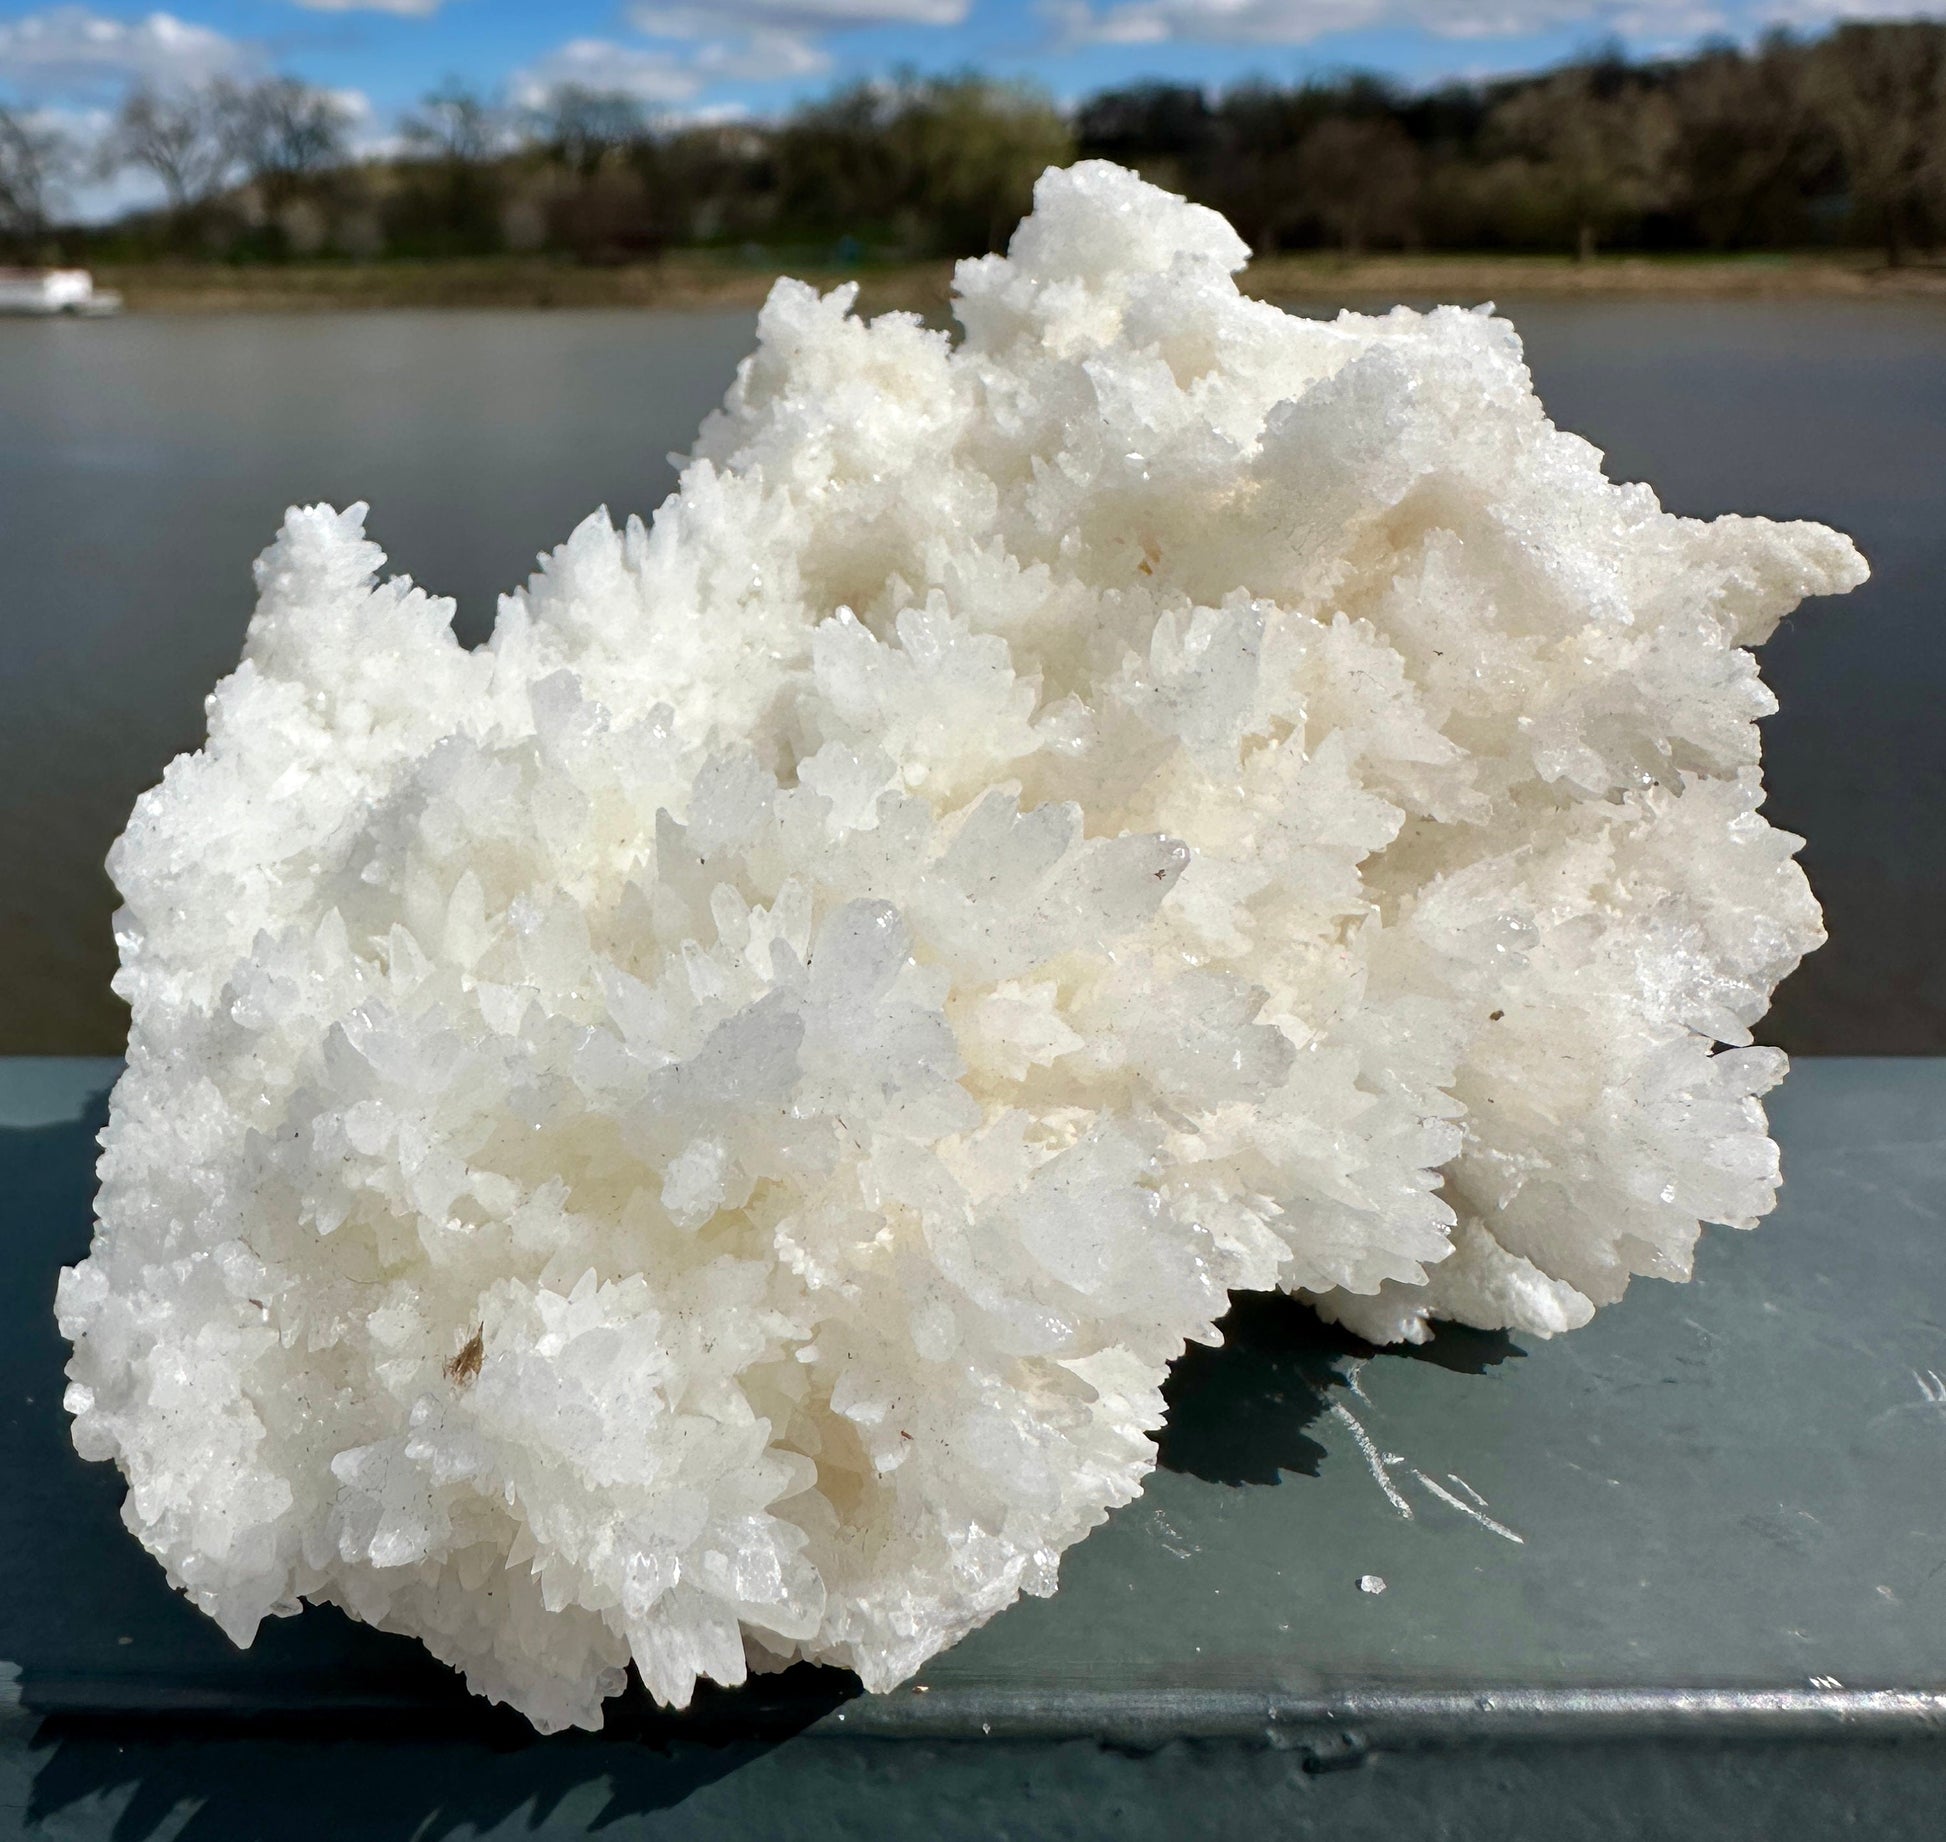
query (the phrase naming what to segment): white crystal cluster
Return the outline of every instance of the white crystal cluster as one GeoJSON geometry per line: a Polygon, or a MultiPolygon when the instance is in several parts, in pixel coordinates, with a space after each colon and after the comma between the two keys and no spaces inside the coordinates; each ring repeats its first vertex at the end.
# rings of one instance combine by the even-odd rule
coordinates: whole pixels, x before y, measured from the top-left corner
{"type": "Polygon", "coordinates": [[[586,521],[467,652],[443,602],[379,573],[362,511],[296,510],[263,560],[244,662],[210,700],[210,742],[141,801],[113,856],[131,1048],[104,1142],[98,1240],[59,1289],[77,1447],[127,1473],[129,1526],[236,1641],[308,1599],[409,1634],[543,1728],[594,1723],[631,1659],[662,1701],[800,1656],[846,1664],[883,1689],[1021,1593],[1051,1591],[1060,1552],[1141,1487],[1167,1366],[1241,1288],[1291,1288],[1372,1339],[1422,1338],[1435,1316],[1545,1335],[1579,1324],[1637,1274],[1684,1276],[1701,1219],[1746,1226],[1773,1201],[1778,1166],[1757,1099],[1783,1066],[1748,1030],[1821,927],[1787,837],[1761,820],[1757,719],[1773,707],[1748,652],[1797,601],[1864,578],[1851,544],[1816,525],[1674,518],[1545,418],[1504,321],[1455,309],[1313,323],[1238,295],[1245,248],[1223,220],[1098,163],[1046,175],[1009,253],[959,270],[960,339],[781,282],[729,400],[651,525],[586,521]]]}

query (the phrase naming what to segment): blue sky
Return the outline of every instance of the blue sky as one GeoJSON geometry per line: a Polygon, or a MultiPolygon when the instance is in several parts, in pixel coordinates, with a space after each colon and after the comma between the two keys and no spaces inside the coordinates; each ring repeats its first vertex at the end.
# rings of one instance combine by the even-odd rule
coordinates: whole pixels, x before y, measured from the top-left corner
{"type": "Polygon", "coordinates": [[[1748,38],[1771,23],[1815,31],[1840,18],[1946,13],[1946,0],[1403,0],[551,0],[177,0],[167,9],[102,1],[56,5],[0,0],[0,98],[86,129],[135,82],[185,83],[222,72],[287,71],[342,93],[360,115],[362,135],[380,141],[417,96],[451,76],[518,102],[563,79],[632,92],[667,114],[770,114],[842,80],[887,72],[902,64],[933,71],[972,66],[1036,79],[1064,101],[1113,83],[1157,76],[1222,85],[1254,73],[1286,80],[1352,65],[1384,71],[1410,82],[1535,67],[1610,38],[1643,52],[1686,47],[1709,35],[1748,38]]]}

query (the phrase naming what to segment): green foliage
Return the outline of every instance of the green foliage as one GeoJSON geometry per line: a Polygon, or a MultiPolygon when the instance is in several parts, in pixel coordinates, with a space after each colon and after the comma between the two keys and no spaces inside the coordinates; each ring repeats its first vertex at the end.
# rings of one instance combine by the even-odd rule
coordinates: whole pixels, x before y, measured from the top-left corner
{"type": "Polygon", "coordinates": [[[1883,246],[1890,259],[1946,240],[1946,25],[1847,25],[1816,44],[1776,34],[1752,50],[1713,44],[1689,59],[1633,64],[1614,51],[1533,76],[1403,95],[1368,76],[1352,75],[1291,89],[1249,85],[1213,99],[1194,86],[1147,83],[1094,96],[1079,109],[1074,128],[1081,153],[1115,159],[1225,212],[1258,250],[1295,247],[1592,250],[1599,247],[1726,250],[1803,247],[1832,239],[1883,246]]]}
{"type": "MultiPolygon", "coordinates": [[[[167,208],[96,235],[98,246],[260,259],[286,253],[436,257],[553,251],[591,264],[634,260],[693,245],[824,263],[976,254],[999,246],[1028,205],[1039,172],[1077,157],[1108,157],[1224,212],[1256,249],[1750,250],[1842,241],[1880,248],[1893,263],[1946,242],[1946,24],[1845,25],[1816,43],[1776,34],[1754,48],[1715,44],[1686,59],[1635,64],[1611,51],[1531,76],[1411,93],[1357,72],[1286,88],[1253,82],[1216,95],[1191,85],[1152,81],[1098,94],[1065,118],[1039,90],[970,73],[847,86],[773,124],[658,124],[631,97],[568,85],[517,115],[452,84],[429,96],[405,124],[407,152],[390,160],[347,165],[344,120],[328,97],[284,77],[170,98],[132,95],[108,144],[111,160],[144,167],[163,183],[167,208]]],[[[45,240],[48,206],[70,153],[18,116],[0,119],[0,234],[45,240]]]]}
{"type": "Polygon", "coordinates": [[[1848,181],[1854,216],[1883,247],[1889,262],[1898,264],[1913,246],[1936,244],[1946,221],[1946,27],[1914,22],[1875,26],[1845,25],[1808,55],[1808,82],[1812,107],[1833,138],[1848,181]]]}
{"type": "Polygon", "coordinates": [[[850,87],[790,118],[775,137],[779,217],[796,235],[887,244],[912,254],[975,255],[996,248],[1030,203],[1033,180],[1048,166],[1073,159],[1073,141],[1051,104],[1035,90],[968,75],[850,87]]]}

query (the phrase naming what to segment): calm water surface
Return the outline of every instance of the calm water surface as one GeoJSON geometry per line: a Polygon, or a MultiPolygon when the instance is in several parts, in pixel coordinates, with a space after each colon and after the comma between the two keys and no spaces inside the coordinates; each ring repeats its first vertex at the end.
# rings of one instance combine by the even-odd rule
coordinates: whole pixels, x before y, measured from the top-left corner
{"type": "MultiPolygon", "coordinates": [[[[0,324],[0,967],[0,1053],[114,1051],[125,1021],[110,993],[112,892],[99,866],[135,795],[202,735],[202,697],[235,661],[252,600],[248,566],[293,501],[372,502],[370,529],[399,570],[459,600],[462,636],[476,640],[490,626],[495,598],[596,504],[648,513],[674,485],[669,453],[685,448],[751,342],[753,317],[738,314],[393,314],[0,324]]],[[[1615,477],[1651,480],[1672,510],[1816,517],[1852,531],[1874,564],[1874,582],[1850,599],[1808,606],[1765,649],[1765,668],[1785,707],[1767,726],[1772,818],[1811,838],[1806,854],[1834,939],[1787,987],[1771,1026],[1775,1041],[1812,1052],[1946,1051],[1946,642],[1936,625],[1946,573],[1946,314],[1918,303],[1672,305],[1512,305],[1553,416],[1606,448],[1615,477]]]]}

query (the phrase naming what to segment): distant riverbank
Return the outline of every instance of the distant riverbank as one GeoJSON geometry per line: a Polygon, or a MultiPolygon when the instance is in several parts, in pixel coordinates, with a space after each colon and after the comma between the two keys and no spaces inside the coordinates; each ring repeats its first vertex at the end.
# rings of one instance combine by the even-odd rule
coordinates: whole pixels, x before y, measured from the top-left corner
{"type": "MultiPolygon", "coordinates": [[[[431,308],[714,308],[758,305],[778,274],[796,274],[824,289],[856,279],[865,310],[942,310],[949,299],[952,264],[939,262],[857,268],[679,252],[656,262],[597,268],[536,258],[260,265],[196,264],[104,265],[95,272],[100,285],[122,291],[130,311],[207,312],[431,308]]],[[[1369,305],[1392,301],[1576,298],[1674,299],[1678,300],[1932,298],[1946,304],[1946,265],[1887,266],[1867,256],[1599,257],[1587,262],[1543,256],[1385,254],[1360,258],[1310,253],[1261,258],[1246,271],[1243,285],[1254,295],[1307,305],[1369,305]]]]}

